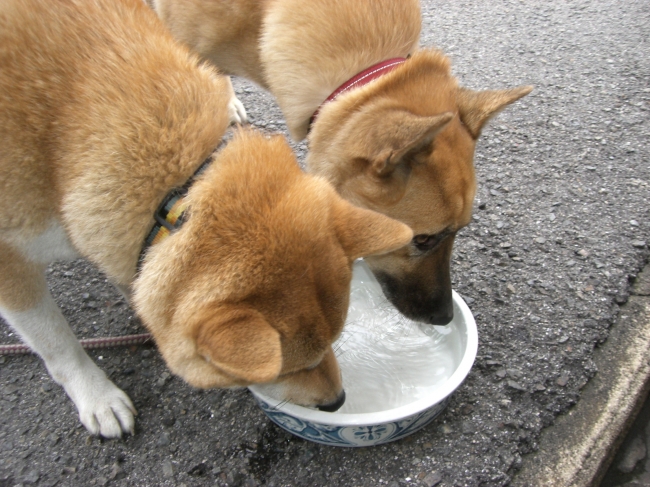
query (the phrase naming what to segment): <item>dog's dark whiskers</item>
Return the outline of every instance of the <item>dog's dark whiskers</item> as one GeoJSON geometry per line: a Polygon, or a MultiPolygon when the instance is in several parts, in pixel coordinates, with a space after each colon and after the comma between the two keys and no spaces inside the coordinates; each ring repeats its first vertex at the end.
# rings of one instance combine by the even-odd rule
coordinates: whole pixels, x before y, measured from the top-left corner
{"type": "Polygon", "coordinates": [[[342,343],[340,340],[336,343],[334,348],[333,349],[334,354],[337,358],[341,356],[341,355],[346,352],[339,353],[342,347],[350,340],[351,336],[348,336],[342,343]]]}
{"type": "Polygon", "coordinates": [[[278,409],[278,410],[283,407],[290,402],[288,400],[284,400],[279,403],[278,404],[274,409],[278,409]]]}
{"type": "Polygon", "coordinates": [[[286,402],[286,400],[284,401],[282,401],[275,405],[271,405],[271,409],[276,411],[283,406],[286,402]]]}

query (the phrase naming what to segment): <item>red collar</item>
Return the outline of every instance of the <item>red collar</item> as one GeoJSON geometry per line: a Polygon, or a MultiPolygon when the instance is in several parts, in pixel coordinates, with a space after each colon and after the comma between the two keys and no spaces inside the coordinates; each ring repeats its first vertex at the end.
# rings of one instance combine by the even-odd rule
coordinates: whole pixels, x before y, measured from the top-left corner
{"type": "Polygon", "coordinates": [[[382,62],[373,65],[358,74],[341,85],[319,106],[310,119],[310,126],[314,123],[322,107],[329,102],[333,101],[340,95],[354,88],[360,87],[377,78],[378,78],[391,71],[406,61],[406,58],[400,58],[392,58],[382,62]]]}

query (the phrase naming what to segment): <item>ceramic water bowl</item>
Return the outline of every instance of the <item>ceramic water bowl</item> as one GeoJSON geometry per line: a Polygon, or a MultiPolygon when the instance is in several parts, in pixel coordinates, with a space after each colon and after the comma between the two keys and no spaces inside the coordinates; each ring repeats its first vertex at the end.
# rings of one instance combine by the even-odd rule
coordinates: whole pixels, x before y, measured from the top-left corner
{"type": "Polygon", "coordinates": [[[350,308],[344,331],[334,347],[340,364],[347,401],[339,411],[331,413],[287,403],[266,395],[264,386],[253,386],[249,388],[261,408],[271,420],[284,429],[304,439],[333,446],[357,447],[377,445],[404,438],[425,426],[444,410],[452,394],[462,383],[468,374],[475,359],[478,343],[477,329],[471,311],[459,295],[453,291],[454,320],[445,327],[417,324],[401,316],[384,298],[379,285],[363,261],[355,262],[350,308]]]}

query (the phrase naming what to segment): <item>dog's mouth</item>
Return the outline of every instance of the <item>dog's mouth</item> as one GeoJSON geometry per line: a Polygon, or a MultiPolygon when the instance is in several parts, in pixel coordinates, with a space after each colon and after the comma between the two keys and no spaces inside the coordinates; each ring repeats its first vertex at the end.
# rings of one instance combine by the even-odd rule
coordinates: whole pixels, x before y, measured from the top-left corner
{"type": "Polygon", "coordinates": [[[327,412],[334,412],[341,408],[345,402],[346,396],[345,392],[343,389],[340,394],[334,402],[328,404],[316,405],[317,409],[327,412]]]}
{"type": "Polygon", "coordinates": [[[284,384],[267,383],[266,384],[256,384],[254,388],[266,396],[281,402],[288,402],[299,405],[304,407],[317,409],[321,411],[330,412],[335,412],[341,408],[345,402],[346,398],[346,393],[342,388],[335,400],[325,403],[313,403],[309,404],[295,399],[301,395],[296,396],[296,394],[288,394],[284,384]]]}
{"type": "Polygon", "coordinates": [[[374,273],[386,297],[404,316],[415,321],[433,325],[448,325],[453,319],[453,305],[451,285],[443,285],[431,291],[424,289],[421,283],[415,282],[402,281],[384,272],[379,271],[374,273]]]}

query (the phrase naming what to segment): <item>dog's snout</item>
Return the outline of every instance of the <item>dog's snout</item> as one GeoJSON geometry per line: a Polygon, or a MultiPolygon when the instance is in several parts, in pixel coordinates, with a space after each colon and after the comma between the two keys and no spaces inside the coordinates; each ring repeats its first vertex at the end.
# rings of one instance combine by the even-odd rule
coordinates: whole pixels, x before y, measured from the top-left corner
{"type": "Polygon", "coordinates": [[[448,325],[452,321],[454,316],[453,309],[449,310],[442,310],[429,316],[428,323],[434,325],[448,325]]]}
{"type": "Polygon", "coordinates": [[[433,325],[448,325],[454,318],[453,300],[450,292],[448,296],[446,293],[430,302],[430,310],[427,317],[426,322],[433,325]]]}
{"type": "Polygon", "coordinates": [[[340,394],[333,403],[326,404],[322,405],[318,405],[317,408],[322,411],[329,412],[335,412],[344,404],[346,396],[343,389],[340,394]]]}

